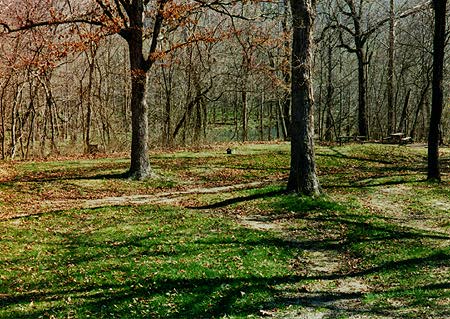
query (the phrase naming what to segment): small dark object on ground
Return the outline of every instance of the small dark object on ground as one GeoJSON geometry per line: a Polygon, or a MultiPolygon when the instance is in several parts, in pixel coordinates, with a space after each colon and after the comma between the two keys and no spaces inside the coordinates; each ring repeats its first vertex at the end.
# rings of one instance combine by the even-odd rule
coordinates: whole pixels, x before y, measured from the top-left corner
{"type": "Polygon", "coordinates": [[[232,154],[232,150],[233,149],[227,148],[226,152],[228,153],[226,154],[232,154]]]}

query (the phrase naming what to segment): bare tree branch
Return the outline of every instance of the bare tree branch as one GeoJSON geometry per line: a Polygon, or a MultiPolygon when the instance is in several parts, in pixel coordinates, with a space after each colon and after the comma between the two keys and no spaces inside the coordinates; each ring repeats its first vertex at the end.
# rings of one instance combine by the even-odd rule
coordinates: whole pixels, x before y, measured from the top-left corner
{"type": "Polygon", "coordinates": [[[98,26],[107,26],[103,22],[91,19],[85,18],[73,18],[73,19],[50,21],[45,21],[37,22],[27,21],[28,23],[24,25],[16,27],[12,27],[5,23],[0,21],[0,26],[3,27],[4,33],[12,33],[29,30],[39,27],[51,26],[55,26],[69,24],[88,24],[98,26]]]}
{"type": "Polygon", "coordinates": [[[164,18],[163,15],[164,8],[168,0],[158,0],[158,10],[155,18],[155,22],[153,28],[152,38],[148,56],[146,63],[146,67],[149,69],[154,62],[155,60],[152,56],[154,52],[155,54],[157,44],[164,18]]]}

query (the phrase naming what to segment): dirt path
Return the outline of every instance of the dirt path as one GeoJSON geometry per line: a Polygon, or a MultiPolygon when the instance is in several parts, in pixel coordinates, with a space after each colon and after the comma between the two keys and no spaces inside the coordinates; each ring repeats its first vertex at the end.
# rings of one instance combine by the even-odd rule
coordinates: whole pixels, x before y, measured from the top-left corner
{"type": "Polygon", "coordinates": [[[82,208],[94,208],[108,206],[135,205],[160,204],[175,204],[181,201],[189,195],[213,194],[231,192],[233,191],[260,187],[265,184],[269,183],[269,181],[262,181],[260,182],[256,182],[234,185],[205,188],[193,188],[193,189],[175,192],[164,192],[151,195],[132,195],[117,197],[109,197],[84,201],[82,204],[82,208]]]}
{"type": "MultiPolygon", "coordinates": [[[[298,235],[290,233],[289,222],[279,222],[262,215],[238,215],[236,220],[243,226],[261,231],[269,231],[278,233],[283,239],[299,246],[300,256],[296,261],[295,271],[306,278],[314,278],[297,283],[292,283],[279,288],[276,298],[294,306],[282,311],[267,309],[261,310],[261,317],[284,319],[316,319],[339,318],[362,319],[388,319],[397,317],[384,314],[374,314],[369,312],[363,301],[364,296],[375,289],[361,277],[355,276],[342,276],[344,269],[348,269],[348,262],[345,255],[339,254],[339,250],[323,248],[318,245],[311,245],[306,247],[297,241],[298,235]]],[[[235,191],[262,187],[269,184],[274,184],[272,179],[258,182],[206,188],[194,188],[181,191],[142,195],[131,195],[116,197],[108,197],[90,200],[56,201],[50,201],[45,204],[52,210],[74,208],[95,208],[113,206],[142,205],[154,204],[161,205],[184,205],[186,200],[196,195],[209,194],[229,193],[235,191]]],[[[382,202],[380,197],[374,196],[367,204],[382,210],[388,215],[393,207],[399,208],[398,204],[382,202]]],[[[382,191],[391,192],[396,191],[403,195],[404,189],[398,187],[382,191]]],[[[443,206],[449,203],[438,203],[443,206]]]]}
{"type": "MultiPolygon", "coordinates": [[[[280,290],[277,298],[290,301],[292,305],[300,306],[299,309],[282,311],[275,311],[263,310],[263,316],[282,319],[312,319],[339,318],[362,319],[388,319],[388,317],[371,314],[364,314],[365,310],[362,301],[362,296],[372,288],[361,278],[355,277],[341,277],[342,271],[347,260],[335,250],[328,250],[312,247],[306,249],[302,245],[302,255],[296,267],[301,269],[301,273],[310,278],[324,278],[310,281],[306,284],[298,285],[294,284],[286,289],[280,290]]],[[[287,225],[282,225],[274,222],[264,216],[254,216],[240,217],[241,224],[249,228],[264,231],[276,231],[285,239],[301,246],[301,244],[291,237],[287,225]]]]}
{"type": "Polygon", "coordinates": [[[150,194],[129,195],[91,199],[77,199],[49,200],[40,202],[37,210],[31,209],[24,213],[16,213],[0,215],[0,219],[20,218],[44,213],[72,209],[89,209],[113,206],[146,205],[178,205],[190,197],[197,195],[227,193],[235,191],[263,187],[261,186],[273,184],[275,180],[264,180],[262,181],[232,185],[212,187],[198,187],[186,190],[179,191],[165,192],[150,194]]]}
{"type": "MultiPolygon", "coordinates": [[[[350,277],[346,278],[337,278],[346,263],[345,257],[340,255],[334,250],[323,250],[312,247],[307,250],[302,248],[303,252],[301,261],[302,272],[310,277],[325,278],[331,279],[315,280],[311,283],[290,289],[280,290],[277,297],[289,300],[293,303],[301,306],[301,310],[278,312],[266,310],[261,313],[262,317],[268,317],[290,319],[297,318],[312,319],[344,317],[354,319],[385,319],[389,317],[360,314],[364,312],[361,297],[371,288],[360,278],[350,277]]],[[[262,181],[235,185],[205,188],[194,188],[189,190],[174,192],[164,192],[152,195],[133,195],[117,197],[109,197],[83,201],[77,205],[81,208],[95,208],[109,206],[157,204],[166,205],[179,205],[189,197],[193,195],[225,193],[240,190],[260,187],[274,181],[262,181]]],[[[238,222],[244,226],[253,229],[278,232],[281,236],[296,245],[297,241],[291,237],[286,226],[261,215],[244,215],[237,218],[238,222]]]]}

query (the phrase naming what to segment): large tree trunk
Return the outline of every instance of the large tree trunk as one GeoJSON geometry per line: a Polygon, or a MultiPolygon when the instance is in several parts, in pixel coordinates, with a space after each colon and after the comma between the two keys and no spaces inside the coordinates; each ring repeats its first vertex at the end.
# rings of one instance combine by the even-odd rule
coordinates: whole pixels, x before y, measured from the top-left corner
{"type": "Polygon", "coordinates": [[[366,112],[367,108],[367,83],[365,71],[366,60],[365,59],[365,53],[361,46],[357,53],[358,61],[358,135],[368,137],[367,118],[366,112]]]}
{"type": "Polygon", "coordinates": [[[433,0],[433,4],[435,16],[434,42],[433,63],[432,98],[432,107],[430,119],[430,123],[428,141],[428,180],[441,180],[439,164],[439,128],[441,121],[443,106],[443,79],[444,59],[446,35],[445,36],[446,26],[446,8],[447,0],[433,0]]]}
{"type": "Polygon", "coordinates": [[[313,42],[312,35],[316,8],[314,0],[290,0],[293,19],[292,67],[292,83],[291,87],[292,93],[291,158],[291,166],[288,184],[288,191],[295,192],[306,195],[317,195],[321,192],[316,172],[314,146],[314,130],[313,109],[314,103],[311,79],[312,63],[312,46],[313,42]]]}
{"type": "Polygon", "coordinates": [[[148,106],[146,100],[146,90],[147,78],[146,74],[141,74],[139,75],[134,75],[132,79],[131,105],[132,129],[131,159],[131,163],[129,171],[129,177],[140,180],[145,179],[150,174],[150,167],[148,155],[148,106]]]}
{"type": "Polygon", "coordinates": [[[150,172],[150,167],[148,153],[148,107],[146,99],[147,97],[147,81],[148,71],[143,53],[143,41],[142,33],[143,27],[140,15],[136,13],[137,16],[131,20],[135,24],[127,40],[129,49],[130,66],[131,74],[131,112],[132,130],[131,153],[131,162],[128,174],[130,178],[141,180],[149,176],[150,172]]]}

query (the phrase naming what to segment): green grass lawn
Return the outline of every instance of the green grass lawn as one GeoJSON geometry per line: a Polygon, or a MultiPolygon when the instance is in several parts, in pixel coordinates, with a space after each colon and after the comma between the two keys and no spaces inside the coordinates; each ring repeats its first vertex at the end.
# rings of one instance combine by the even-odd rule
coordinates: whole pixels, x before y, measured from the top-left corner
{"type": "Polygon", "coordinates": [[[270,233],[249,230],[237,225],[228,219],[190,212],[182,209],[147,207],[123,207],[89,210],[77,210],[11,221],[3,224],[1,285],[0,318],[47,318],[53,316],[59,318],[141,318],[207,318],[235,314],[243,318],[274,303],[275,286],[289,278],[289,260],[296,253],[294,249],[270,233]]]}
{"type": "Polygon", "coordinates": [[[290,163],[288,144],[236,145],[233,156],[227,156],[220,147],[204,150],[152,154],[152,164],[159,178],[141,182],[121,179],[119,175],[126,170],[127,160],[122,158],[74,160],[70,161],[9,163],[1,167],[0,210],[0,318],[260,318],[450,318],[450,221],[449,150],[442,150],[443,184],[425,182],[426,149],[386,145],[347,145],[340,147],[318,147],[317,152],[321,183],[326,195],[315,199],[282,194],[290,163]],[[257,181],[269,181],[261,185],[228,190],[220,193],[184,194],[173,204],[103,207],[92,209],[78,208],[83,200],[113,196],[171,193],[197,188],[243,184],[257,181]]]}

